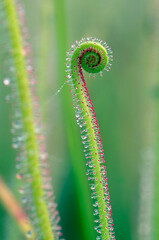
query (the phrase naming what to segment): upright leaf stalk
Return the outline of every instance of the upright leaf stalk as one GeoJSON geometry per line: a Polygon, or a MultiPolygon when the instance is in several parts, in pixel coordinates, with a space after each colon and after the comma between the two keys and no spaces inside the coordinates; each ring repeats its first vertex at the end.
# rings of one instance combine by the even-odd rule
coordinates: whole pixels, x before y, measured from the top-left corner
{"type": "Polygon", "coordinates": [[[105,70],[109,71],[111,66],[112,58],[112,53],[111,49],[107,46],[106,42],[103,42],[97,39],[87,38],[75,43],[67,54],[66,62],[67,82],[70,87],[70,91],[72,95],[73,102],[77,123],[81,129],[80,133],[81,133],[82,142],[84,146],[84,153],[87,160],[86,164],[88,168],[87,170],[88,180],[90,181],[91,197],[94,201],[94,215],[97,216],[95,228],[98,234],[97,239],[100,240],[106,240],[115,239],[113,228],[113,224],[109,193],[108,188],[105,163],[102,143],[100,135],[99,128],[96,117],[90,97],[87,89],[83,71],[84,70],[87,72],[95,74],[105,70]]]}
{"type": "MultiPolygon", "coordinates": [[[[35,83],[35,76],[33,76],[33,71],[30,58],[26,57],[28,49],[26,46],[27,44],[23,35],[27,35],[26,26],[22,29],[20,28],[24,23],[23,10],[18,3],[15,7],[14,0],[2,0],[6,17],[6,21],[8,29],[11,47],[11,55],[13,62],[13,68],[15,77],[15,81],[13,87],[17,92],[12,94],[17,96],[16,103],[15,115],[17,117],[13,123],[13,130],[16,142],[13,143],[13,147],[18,149],[17,161],[18,163],[17,167],[19,171],[17,175],[17,179],[23,179],[24,186],[23,186],[18,190],[23,194],[22,201],[25,205],[35,231],[36,236],[35,239],[42,240],[50,240],[59,239],[60,231],[59,233],[60,227],[57,225],[58,221],[56,206],[53,201],[53,192],[50,183],[50,179],[46,160],[47,156],[45,150],[45,139],[41,132],[41,125],[40,121],[38,101],[33,88],[29,87],[35,83]],[[18,8],[18,11],[21,22],[19,20],[16,7],[18,8]],[[19,136],[19,128],[21,134],[19,136]],[[25,47],[23,44],[24,41],[25,47]]],[[[26,235],[32,237],[33,234],[30,229],[26,235]]],[[[6,78],[4,84],[8,83],[6,78]]]]}

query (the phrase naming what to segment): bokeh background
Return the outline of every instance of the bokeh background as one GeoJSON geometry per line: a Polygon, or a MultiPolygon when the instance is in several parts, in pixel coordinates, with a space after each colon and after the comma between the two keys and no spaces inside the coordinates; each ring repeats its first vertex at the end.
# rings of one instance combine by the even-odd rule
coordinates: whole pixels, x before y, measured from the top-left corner
{"type": "MultiPolygon", "coordinates": [[[[32,1],[22,0],[25,11],[35,69],[37,76],[37,90],[40,102],[43,121],[47,139],[47,148],[55,196],[61,218],[60,222],[64,238],[68,240],[94,240],[95,236],[89,188],[85,173],[85,161],[83,154],[79,130],[76,124],[71,102],[68,86],[65,85],[59,94],[55,94],[65,81],[64,63],[65,53],[75,41],[88,36],[96,37],[107,41],[113,51],[114,59],[111,71],[103,73],[103,77],[89,78],[87,83],[99,124],[104,147],[114,224],[117,240],[133,240],[150,239],[148,234],[151,223],[145,222],[147,238],[142,238],[142,221],[148,215],[142,215],[142,206],[146,206],[147,211],[150,211],[152,200],[149,196],[151,195],[151,184],[148,189],[143,189],[147,184],[146,179],[151,182],[152,173],[148,171],[153,166],[155,134],[157,130],[155,123],[157,116],[156,111],[159,93],[158,82],[159,75],[157,70],[159,53],[158,49],[159,35],[158,16],[159,4],[154,0],[110,0],[82,0],[78,1],[66,0],[36,0],[32,1]]],[[[5,97],[10,92],[0,81],[0,174],[18,200],[19,194],[16,187],[15,151],[11,148],[12,143],[11,128],[11,104],[6,104],[5,97]]],[[[0,202],[0,240],[17,240],[24,239],[15,221],[6,211],[4,207],[0,202]]]]}

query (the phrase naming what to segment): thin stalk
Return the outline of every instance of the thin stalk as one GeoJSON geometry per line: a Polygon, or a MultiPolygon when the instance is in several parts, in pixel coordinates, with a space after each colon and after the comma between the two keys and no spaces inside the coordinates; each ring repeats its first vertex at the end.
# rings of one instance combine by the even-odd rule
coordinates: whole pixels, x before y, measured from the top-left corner
{"type": "Polygon", "coordinates": [[[25,141],[26,157],[28,165],[30,177],[31,177],[31,182],[30,182],[34,205],[36,214],[39,221],[39,226],[41,234],[43,240],[53,240],[54,238],[51,228],[47,206],[44,196],[43,186],[41,174],[41,170],[39,164],[39,151],[35,132],[34,119],[31,99],[28,81],[28,77],[26,69],[26,65],[25,60],[23,54],[23,49],[21,35],[19,25],[15,8],[13,0],[3,0],[5,8],[6,15],[8,27],[12,49],[12,55],[14,63],[17,85],[18,93],[19,95],[20,107],[24,132],[27,133],[27,137],[25,141]]]}
{"type": "Polygon", "coordinates": [[[78,43],[74,44],[67,55],[67,61],[66,66],[68,73],[68,79],[67,81],[71,88],[71,90],[77,123],[81,129],[81,136],[83,140],[85,156],[87,160],[87,165],[89,168],[87,172],[88,178],[90,181],[90,187],[92,191],[92,197],[95,201],[93,205],[94,205],[95,209],[95,214],[99,217],[94,221],[98,224],[95,228],[99,234],[98,239],[106,240],[110,239],[114,239],[113,224],[111,216],[111,212],[110,199],[108,191],[107,179],[104,164],[105,160],[104,159],[103,149],[98,125],[93,107],[86,85],[83,73],[83,69],[90,73],[98,73],[104,69],[109,70],[111,63],[112,58],[111,51],[106,44],[101,45],[101,41],[94,39],[88,38],[87,40],[83,39],[78,43]]]}

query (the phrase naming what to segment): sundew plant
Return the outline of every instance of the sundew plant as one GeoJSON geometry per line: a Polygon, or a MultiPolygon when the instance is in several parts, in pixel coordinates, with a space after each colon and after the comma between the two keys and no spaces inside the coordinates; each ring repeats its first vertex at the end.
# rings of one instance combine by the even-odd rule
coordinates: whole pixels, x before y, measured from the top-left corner
{"type": "Polygon", "coordinates": [[[75,1],[71,0],[38,0],[34,1],[22,0],[0,0],[0,178],[0,240],[20,240],[24,239],[41,240],[159,240],[159,191],[158,162],[159,154],[158,147],[159,135],[158,131],[159,65],[158,43],[159,39],[159,2],[155,0],[140,1],[124,0],[120,1],[86,0],[75,1]],[[109,43],[113,51],[108,47],[109,43]]]}
{"type": "Polygon", "coordinates": [[[45,138],[42,132],[42,127],[38,102],[35,91],[34,86],[36,80],[33,69],[31,58],[29,54],[29,50],[30,46],[27,43],[27,31],[25,25],[23,10],[21,6],[17,1],[16,5],[12,0],[1,1],[1,11],[3,11],[2,20],[4,31],[6,31],[9,42],[6,48],[6,53],[10,58],[5,74],[7,74],[3,81],[6,86],[11,85],[12,91],[13,119],[12,124],[13,142],[12,146],[17,150],[17,155],[16,159],[17,163],[16,167],[18,170],[17,175],[17,179],[22,180],[19,191],[22,195],[22,202],[24,206],[33,227],[33,230],[29,229],[25,236],[32,239],[45,239],[50,240],[59,239],[60,233],[60,228],[58,224],[59,219],[55,204],[53,200],[53,193],[50,181],[48,164],[46,160],[47,156],[45,146],[45,138]]]}
{"type": "MultiPolygon", "coordinates": [[[[4,77],[3,82],[5,86],[11,86],[11,98],[13,110],[12,117],[13,148],[17,151],[16,163],[17,172],[16,176],[20,183],[19,191],[21,194],[22,203],[32,226],[26,233],[26,238],[41,240],[50,240],[59,239],[61,235],[61,229],[58,224],[59,218],[54,201],[52,188],[50,180],[45,141],[40,115],[38,100],[35,89],[36,77],[34,73],[30,51],[30,46],[28,43],[28,33],[25,25],[25,21],[23,9],[21,5],[18,1],[6,0],[1,0],[1,23],[2,21],[1,31],[5,33],[8,43],[2,42],[4,45],[3,54],[9,56],[10,61],[4,59],[4,77]]],[[[101,138],[95,112],[87,89],[84,75],[84,71],[91,73],[93,77],[100,72],[101,76],[103,70],[109,71],[112,63],[112,52],[106,42],[93,38],[86,38],[72,45],[71,49],[67,52],[66,63],[67,80],[66,81],[70,88],[77,122],[79,126],[83,145],[87,168],[87,174],[91,191],[91,198],[93,201],[95,219],[94,228],[97,232],[96,240],[108,240],[115,239],[112,216],[107,180],[105,162],[101,138]]]]}
{"type": "Polygon", "coordinates": [[[97,239],[115,239],[113,229],[113,225],[111,207],[107,181],[105,162],[102,143],[100,135],[99,128],[96,117],[90,97],[87,89],[83,71],[95,74],[103,71],[101,70],[105,70],[109,71],[112,63],[112,52],[107,43],[97,39],[93,38],[87,38],[75,43],[67,54],[66,72],[68,73],[67,78],[67,82],[70,87],[70,91],[72,95],[73,105],[74,106],[77,124],[79,124],[82,141],[84,148],[85,159],[87,160],[87,174],[91,191],[91,197],[94,201],[93,205],[94,207],[94,215],[96,215],[95,225],[95,229],[98,233],[97,239]]]}

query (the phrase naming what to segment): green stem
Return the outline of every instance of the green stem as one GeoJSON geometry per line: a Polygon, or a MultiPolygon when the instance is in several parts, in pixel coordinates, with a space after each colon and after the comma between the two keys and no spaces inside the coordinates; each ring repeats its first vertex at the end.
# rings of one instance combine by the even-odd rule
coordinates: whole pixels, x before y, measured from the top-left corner
{"type": "Polygon", "coordinates": [[[35,132],[34,119],[32,106],[29,88],[28,83],[25,60],[22,53],[23,53],[22,41],[18,22],[15,8],[14,4],[12,0],[3,0],[5,8],[10,37],[12,48],[12,52],[14,64],[16,74],[18,93],[19,93],[20,107],[22,118],[24,132],[27,133],[27,139],[25,140],[26,156],[29,168],[29,173],[31,177],[31,187],[34,205],[35,205],[35,209],[39,222],[39,226],[41,234],[43,240],[53,240],[54,238],[51,228],[47,206],[44,198],[44,194],[42,181],[41,172],[38,159],[39,159],[38,145],[37,142],[35,132]]]}
{"type": "Polygon", "coordinates": [[[85,81],[82,70],[83,67],[85,71],[95,73],[99,72],[105,68],[108,70],[110,66],[111,56],[112,55],[108,56],[109,51],[111,53],[110,49],[107,46],[106,49],[97,41],[86,41],[82,40],[79,44],[73,45],[67,57],[68,61],[66,65],[68,71],[70,71],[68,75],[68,83],[70,84],[73,100],[77,121],[82,130],[81,135],[85,149],[85,157],[90,160],[86,163],[90,168],[88,171],[89,176],[89,180],[91,180],[92,198],[96,198],[94,205],[96,208],[94,213],[98,212],[99,218],[97,221],[99,224],[96,228],[97,232],[100,234],[101,238],[96,238],[104,240],[114,239],[113,230],[113,225],[111,215],[111,209],[107,185],[106,171],[103,165],[104,161],[104,158],[102,145],[98,126],[94,110],[89,96],[88,91],[85,85],[85,81]]]}

